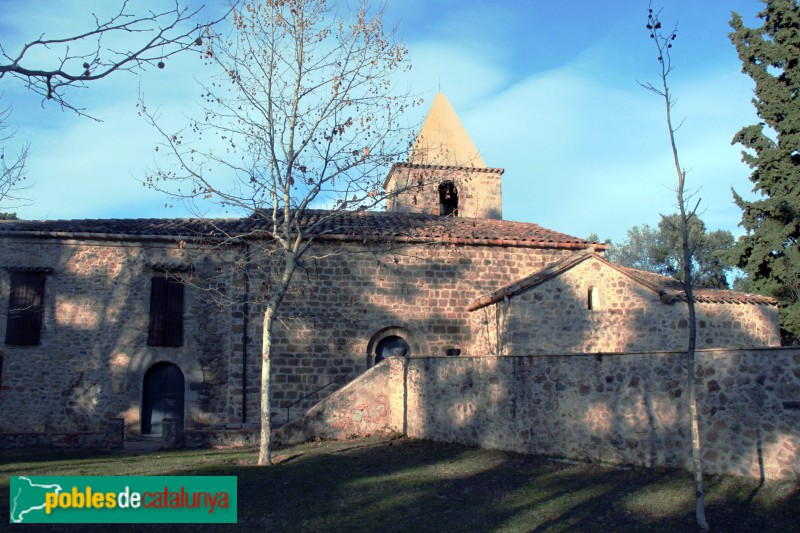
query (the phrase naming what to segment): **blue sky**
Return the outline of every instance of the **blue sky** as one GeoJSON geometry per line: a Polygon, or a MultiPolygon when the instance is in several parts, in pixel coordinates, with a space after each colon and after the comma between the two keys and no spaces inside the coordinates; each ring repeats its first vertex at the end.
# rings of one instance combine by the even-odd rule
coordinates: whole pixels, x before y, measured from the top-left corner
{"type": "MultiPolygon", "coordinates": [[[[386,24],[394,26],[409,49],[413,66],[405,81],[429,102],[440,88],[447,95],[487,165],[504,168],[504,219],[532,222],[583,238],[593,233],[619,241],[631,225],[658,224],[659,214],[675,212],[672,165],[661,99],[638,86],[637,81],[656,81],[658,64],[646,30],[646,0],[557,1],[389,0],[386,24]]],[[[107,218],[191,216],[183,206],[164,207],[168,200],[140,184],[152,162],[156,135],[136,113],[137,95],[141,92],[151,107],[158,106],[168,123],[179,125],[195,110],[200,91],[194,78],[203,76],[202,63],[193,55],[169,61],[165,70],[112,77],[77,92],[75,99],[103,122],[95,122],[45,103],[10,79],[0,80],[4,105],[13,105],[17,139],[30,141],[32,154],[28,163],[30,205],[15,208],[21,218],[107,218]]],[[[702,217],[711,229],[728,229],[739,235],[740,210],[732,203],[731,187],[748,196],[752,186],[738,147],[729,143],[740,127],[757,121],[751,102],[753,84],[744,74],[728,35],[731,11],[736,10],[751,27],[762,4],[755,0],[707,1],[671,0],[661,14],[664,22],[679,24],[671,85],[678,102],[674,116],[685,121],[678,134],[678,144],[690,186],[700,190],[702,217]]],[[[51,36],[64,35],[91,24],[90,12],[101,12],[106,1],[65,2],[0,0],[0,42],[8,49],[43,32],[51,36]]],[[[419,124],[427,109],[427,103],[408,119],[419,124]]],[[[211,16],[222,8],[212,6],[211,16]]]]}

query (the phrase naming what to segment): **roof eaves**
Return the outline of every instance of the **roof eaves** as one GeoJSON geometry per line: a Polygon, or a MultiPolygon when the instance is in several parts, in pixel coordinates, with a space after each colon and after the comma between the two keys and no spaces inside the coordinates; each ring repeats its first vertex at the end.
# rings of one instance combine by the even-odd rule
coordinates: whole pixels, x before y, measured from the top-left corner
{"type": "Polygon", "coordinates": [[[476,167],[465,165],[442,165],[424,164],[403,162],[393,164],[393,168],[399,167],[402,168],[425,169],[434,170],[454,170],[475,172],[484,173],[504,173],[504,169],[497,167],[476,167]]]}
{"type": "MultiPolygon", "coordinates": [[[[0,237],[35,238],[50,238],[70,240],[106,240],[129,241],[184,241],[190,239],[197,239],[201,237],[197,235],[181,234],[156,234],[122,233],[86,232],[64,231],[30,230],[10,230],[8,231],[0,231],[0,237]]],[[[203,239],[215,240],[219,240],[221,237],[206,236],[202,236],[203,239]]]]}
{"type": "Polygon", "coordinates": [[[394,174],[394,170],[398,168],[417,169],[462,171],[482,173],[498,173],[502,175],[506,171],[502,168],[492,167],[451,166],[445,165],[432,165],[403,162],[399,162],[393,164],[383,183],[384,190],[388,185],[390,180],[394,174]]]}
{"type": "MultiPolygon", "coordinates": [[[[766,305],[778,306],[778,301],[773,298],[767,296],[743,293],[732,294],[728,293],[712,294],[708,293],[716,289],[704,289],[700,288],[695,291],[693,295],[695,302],[704,303],[712,303],[766,305]]],[[[662,302],[669,304],[675,303],[676,301],[687,302],[688,298],[683,290],[663,288],[646,279],[642,276],[637,275],[638,270],[630,267],[623,267],[610,262],[598,256],[601,261],[622,274],[657,293],[662,302]]],[[[658,276],[658,274],[648,273],[658,276]]]]}

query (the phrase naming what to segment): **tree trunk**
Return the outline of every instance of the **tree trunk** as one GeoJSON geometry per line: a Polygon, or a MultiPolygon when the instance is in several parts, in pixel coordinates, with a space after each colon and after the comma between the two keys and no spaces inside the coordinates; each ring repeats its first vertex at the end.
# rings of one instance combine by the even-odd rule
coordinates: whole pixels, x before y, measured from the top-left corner
{"type": "MultiPolygon", "coordinates": [[[[695,356],[697,329],[696,324],[696,313],[693,295],[692,260],[693,255],[689,241],[689,227],[683,195],[683,179],[681,179],[678,193],[681,216],[683,237],[682,241],[684,261],[683,267],[684,275],[684,289],[687,297],[689,316],[689,339],[687,353],[687,384],[690,418],[692,449],[692,464],[693,468],[696,508],[696,520],[699,527],[704,531],[709,529],[705,514],[704,499],[703,476],[701,458],[701,448],[696,396],[695,371],[695,356]]],[[[682,171],[681,178],[685,178],[682,171]]]]}
{"type": "MultiPolygon", "coordinates": [[[[697,408],[695,385],[695,357],[694,334],[690,333],[692,338],[688,352],[688,390],[690,407],[692,450],[692,458],[696,505],[696,520],[699,526],[703,530],[709,529],[705,514],[704,501],[703,474],[700,453],[701,455],[699,426],[697,408]]],[[[692,302],[690,305],[690,329],[694,323],[694,306],[692,302]]]]}
{"type": "Polygon", "coordinates": [[[259,453],[258,460],[258,466],[271,465],[271,419],[270,415],[271,411],[270,389],[272,334],[275,313],[272,305],[270,304],[265,311],[263,323],[262,345],[261,398],[260,420],[261,424],[259,453]]]}
{"type": "Polygon", "coordinates": [[[273,287],[274,291],[266,306],[263,322],[262,345],[261,394],[261,402],[260,417],[261,427],[258,466],[271,465],[271,358],[273,325],[279,308],[288,289],[297,265],[295,250],[283,249],[284,269],[280,281],[273,287]]]}

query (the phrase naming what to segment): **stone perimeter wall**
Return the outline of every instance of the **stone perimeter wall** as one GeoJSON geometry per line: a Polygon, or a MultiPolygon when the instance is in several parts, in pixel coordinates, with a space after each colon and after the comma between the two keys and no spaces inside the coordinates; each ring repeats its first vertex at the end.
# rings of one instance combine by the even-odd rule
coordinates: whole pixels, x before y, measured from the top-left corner
{"type": "MultiPolygon", "coordinates": [[[[552,355],[457,357],[391,358],[315,408],[304,425],[299,422],[278,431],[277,441],[288,443],[312,437],[336,438],[388,430],[402,432],[414,437],[529,453],[643,466],[690,468],[690,443],[685,384],[685,352],[653,352],[598,355],[552,355]]],[[[775,348],[740,350],[699,350],[697,356],[697,391],[705,471],[710,474],[731,474],[765,480],[796,479],[800,474],[800,349],[775,348]]]]}
{"type": "Polygon", "coordinates": [[[124,420],[120,418],[106,420],[105,432],[54,432],[0,433],[0,449],[52,448],[83,448],[122,449],[124,440],[124,420]]]}

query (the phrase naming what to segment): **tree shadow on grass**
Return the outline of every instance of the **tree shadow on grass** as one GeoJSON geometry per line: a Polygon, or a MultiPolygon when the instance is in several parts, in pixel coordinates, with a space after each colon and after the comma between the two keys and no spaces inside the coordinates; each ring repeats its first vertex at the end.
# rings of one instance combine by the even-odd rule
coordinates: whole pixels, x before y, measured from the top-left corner
{"type": "MultiPolygon", "coordinates": [[[[681,471],[652,469],[624,469],[452,445],[402,439],[398,440],[308,444],[283,451],[294,459],[268,468],[255,467],[252,452],[239,450],[200,452],[166,452],[152,458],[117,456],[118,463],[130,457],[136,464],[118,468],[139,470],[139,463],[149,463],[149,470],[138,474],[183,475],[232,475],[238,477],[238,525],[191,525],[113,526],[118,531],[164,530],[168,531],[201,530],[335,531],[691,531],[695,529],[690,474],[681,471]]],[[[751,502],[746,500],[756,483],[728,477],[708,480],[708,517],[715,531],[791,530],[796,524],[796,511],[800,506],[800,494],[796,485],[767,484],[751,502]]],[[[58,531],[108,531],[108,525],[58,525],[58,531]]],[[[8,498],[7,486],[2,496],[8,498]]]]}

